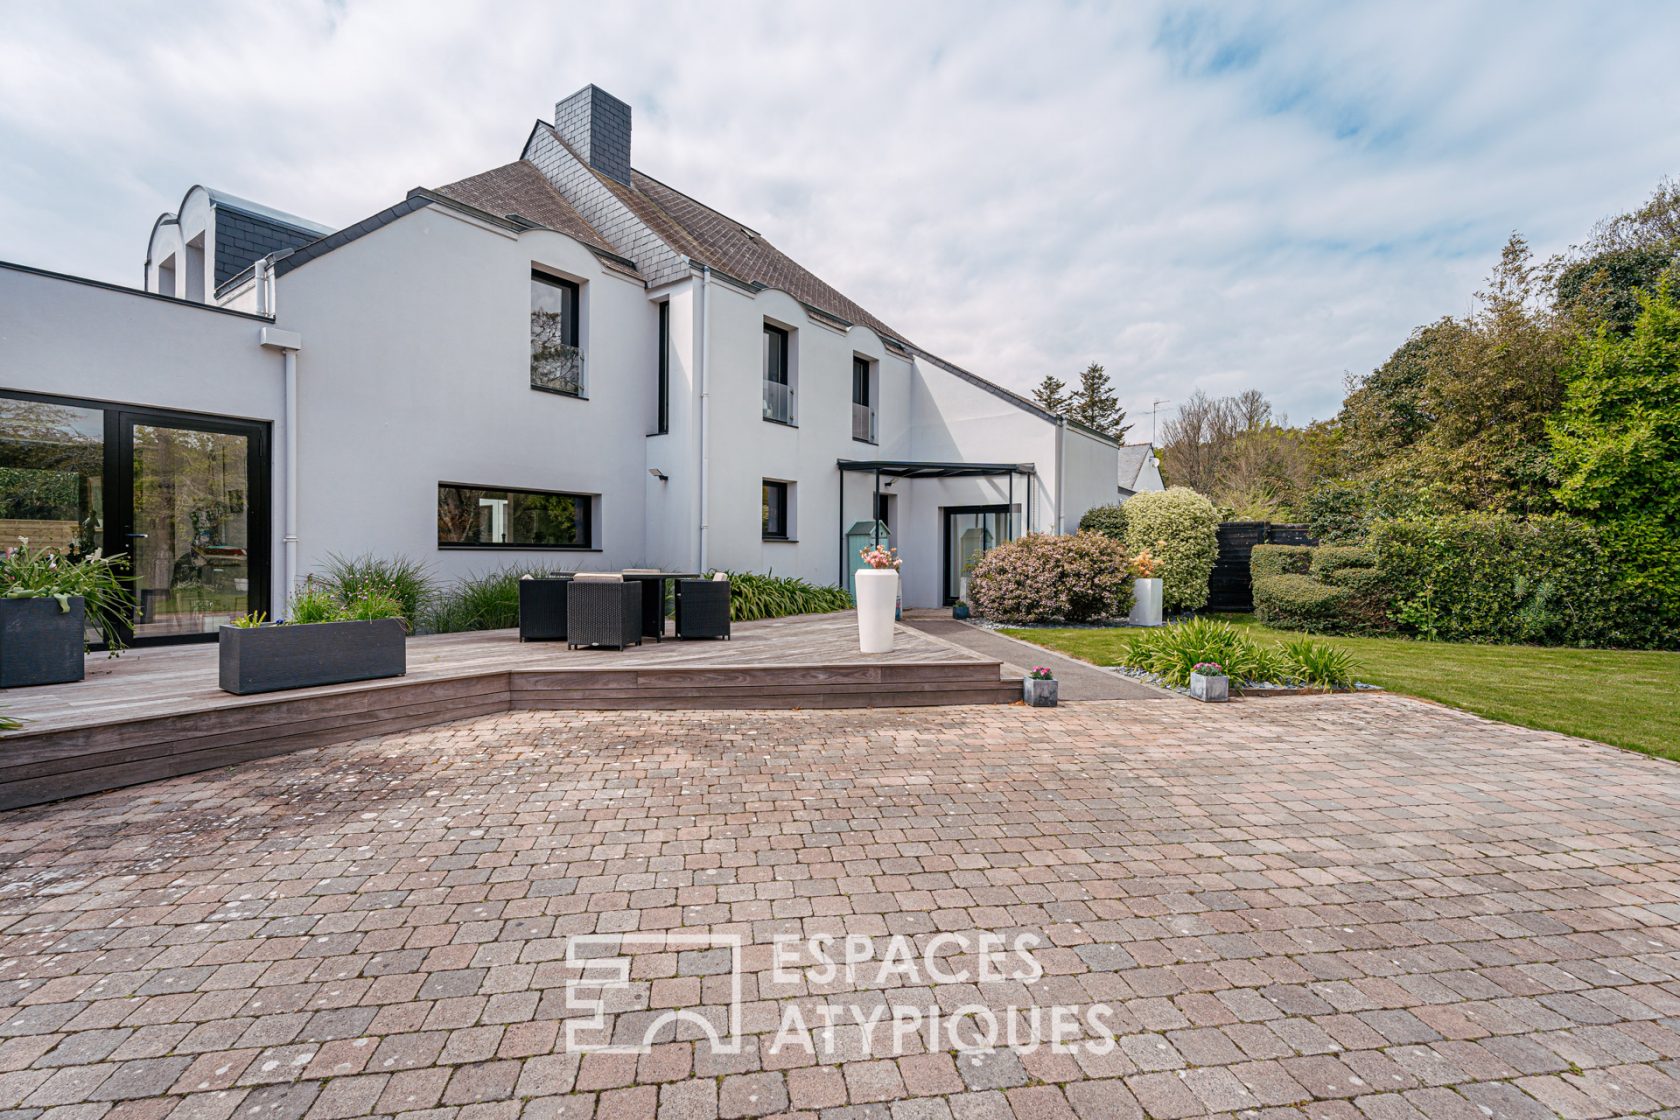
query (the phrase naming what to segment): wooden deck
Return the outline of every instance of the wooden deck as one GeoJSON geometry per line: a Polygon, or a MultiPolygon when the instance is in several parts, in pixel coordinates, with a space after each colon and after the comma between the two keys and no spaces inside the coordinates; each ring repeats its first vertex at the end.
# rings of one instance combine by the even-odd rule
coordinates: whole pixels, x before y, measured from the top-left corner
{"type": "Polygon", "coordinates": [[[241,697],[217,688],[217,650],[213,644],[134,650],[115,660],[92,654],[83,683],[0,692],[6,714],[25,720],[24,730],[0,736],[0,810],[208,769],[258,757],[517,709],[867,707],[1010,702],[1021,695],[1018,680],[1004,679],[998,662],[901,626],[893,654],[868,657],[857,652],[854,618],[841,614],[737,624],[730,642],[651,642],[622,652],[566,649],[564,643],[520,643],[512,630],[409,639],[405,677],[241,697]]]}

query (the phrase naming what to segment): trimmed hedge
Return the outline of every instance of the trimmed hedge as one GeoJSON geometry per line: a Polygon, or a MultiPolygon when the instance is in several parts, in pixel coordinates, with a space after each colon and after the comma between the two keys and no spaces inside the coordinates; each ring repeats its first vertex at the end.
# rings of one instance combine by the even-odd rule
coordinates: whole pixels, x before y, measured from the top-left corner
{"type": "Polygon", "coordinates": [[[1114,504],[1090,508],[1081,518],[1077,529],[1082,532],[1097,532],[1123,544],[1127,544],[1127,524],[1124,504],[1114,504]]]}
{"type": "Polygon", "coordinates": [[[1201,609],[1208,601],[1210,578],[1218,553],[1217,529],[1220,517],[1216,508],[1206,497],[1187,487],[1175,486],[1162,491],[1137,493],[1120,506],[1125,522],[1125,547],[1134,554],[1148,547],[1160,564],[1164,608],[1169,611],[1201,609]]]}
{"type": "Polygon", "coordinates": [[[1404,627],[1426,637],[1460,641],[1596,645],[1629,641],[1618,622],[1624,598],[1595,528],[1583,522],[1562,517],[1522,520],[1508,515],[1474,513],[1425,519],[1378,522],[1372,528],[1369,544],[1387,584],[1391,616],[1404,627]]]}
{"type": "Polygon", "coordinates": [[[1368,549],[1360,546],[1332,545],[1311,548],[1309,574],[1318,579],[1328,581],[1336,573],[1350,569],[1369,569],[1375,566],[1375,555],[1368,549]]]}
{"type": "Polygon", "coordinates": [[[1352,593],[1346,588],[1318,582],[1308,575],[1288,573],[1257,578],[1252,582],[1256,618],[1267,625],[1282,629],[1327,633],[1347,632],[1347,606],[1352,593]]]}
{"type": "Polygon", "coordinates": [[[1262,544],[1253,546],[1250,558],[1251,578],[1255,580],[1268,577],[1289,574],[1305,574],[1309,572],[1313,549],[1309,546],[1262,544]]]}

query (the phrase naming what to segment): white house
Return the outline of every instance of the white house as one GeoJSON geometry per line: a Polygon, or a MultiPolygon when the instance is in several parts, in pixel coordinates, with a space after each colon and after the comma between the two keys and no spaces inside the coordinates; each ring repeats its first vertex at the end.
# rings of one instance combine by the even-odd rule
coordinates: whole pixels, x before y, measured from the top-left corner
{"type": "Polygon", "coordinates": [[[246,609],[283,615],[288,589],[333,554],[405,554],[452,578],[499,567],[772,571],[830,584],[848,580],[859,543],[880,534],[903,555],[906,606],[940,605],[964,594],[966,568],[977,552],[1027,531],[1072,531],[1085,509],[1116,500],[1119,445],[929,353],[780,252],[761,234],[631,167],[631,107],[590,85],[557,104],[553,122],[537,121],[515,161],[435,189],[417,189],[389,208],[339,231],[201,186],[152,228],[143,292],[0,263],[0,540],[23,534],[134,553],[142,610],[134,631],[140,641],[197,637],[246,609]]]}

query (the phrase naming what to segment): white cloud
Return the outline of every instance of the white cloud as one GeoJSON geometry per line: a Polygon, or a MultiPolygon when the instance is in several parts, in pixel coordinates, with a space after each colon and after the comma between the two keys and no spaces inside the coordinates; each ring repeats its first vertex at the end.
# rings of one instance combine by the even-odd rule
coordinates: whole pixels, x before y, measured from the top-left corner
{"type": "Polygon", "coordinates": [[[1638,202],[1661,177],[1680,170],[1680,85],[1669,80],[1680,11],[1672,6],[984,6],[958,1],[920,5],[454,4],[359,0],[346,4],[0,4],[0,259],[135,283],[152,219],[200,181],[329,223],[349,223],[395,202],[413,185],[437,185],[514,158],[532,120],[589,80],[633,103],[636,166],[744,221],[919,343],[1018,389],[1102,360],[1120,382],[1123,400],[1145,424],[1150,400],[1258,386],[1297,421],[1335,410],[1344,372],[1370,369],[1417,324],[1461,310],[1512,228],[1548,252],[1582,236],[1595,219],[1638,202]]]}

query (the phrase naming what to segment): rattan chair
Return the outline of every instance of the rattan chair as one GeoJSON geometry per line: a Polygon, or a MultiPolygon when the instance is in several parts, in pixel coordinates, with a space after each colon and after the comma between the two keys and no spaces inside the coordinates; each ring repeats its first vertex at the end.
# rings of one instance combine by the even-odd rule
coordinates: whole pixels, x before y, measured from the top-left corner
{"type": "Polygon", "coordinates": [[[641,583],[627,580],[618,575],[579,573],[571,582],[567,592],[567,648],[594,647],[621,649],[642,643],[641,583]]]}
{"type": "Polygon", "coordinates": [[[562,641],[567,639],[567,594],[570,578],[544,578],[528,576],[519,580],[519,637],[521,641],[562,641]]]}
{"type": "Polygon", "coordinates": [[[711,638],[728,640],[730,636],[730,583],[726,580],[678,580],[676,595],[676,634],[679,639],[711,638]]]}

